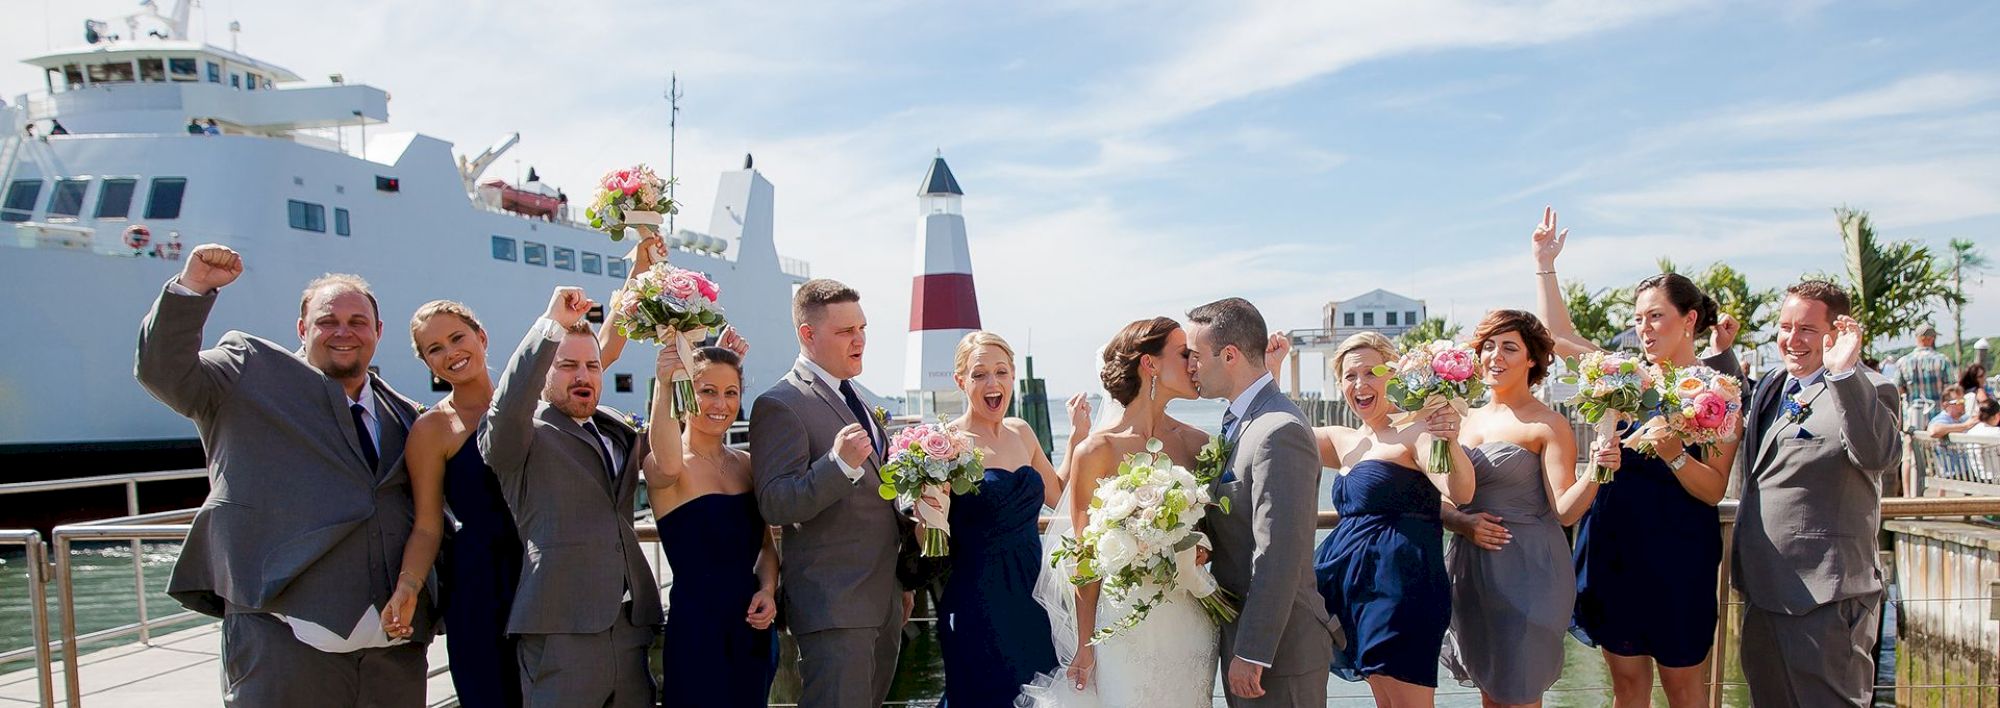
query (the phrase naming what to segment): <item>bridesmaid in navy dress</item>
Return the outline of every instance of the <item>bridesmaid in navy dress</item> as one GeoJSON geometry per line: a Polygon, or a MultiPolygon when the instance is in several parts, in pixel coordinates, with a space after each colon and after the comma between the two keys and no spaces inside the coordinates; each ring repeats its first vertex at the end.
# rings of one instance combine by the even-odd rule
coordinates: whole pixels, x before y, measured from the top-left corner
{"type": "Polygon", "coordinates": [[[493,385],[486,367],[487,335],[470,309],[459,303],[441,300],[424,304],[411,319],[413,346],[433,375],[451,384],[452,392],[412,425],[405,450],[416,516],[394,592],[381,618],[391,637],[409,634],[409,615],[440,548],[447,506],[456,525],[440,574],[445,640],[453,682],[460,705],[476,708],[521,706],[514,643],[504,632],[520,571],[522,548],[495,476],[482,460],[473,437],[490,403],[493,385]]]}
{"type": "Polygon", "coordinates": [[[688,357],[700,410],[685,422],[685,433],[676,434],[670,412],[671,380],[681,364],[673,343],[661,348],[649,433],[657,466],[646,478],[649,503],[655,513],[663,550],[674,579],[669,592],[663,654],[663,706],[717,708],[766,705],[777,663],[772,625],[776,612],[778,557],[768,525],[762,520],[753,496],[749,454],[723,444],[741,406],[741,340],[726,332],[721,346],[699,348],[688,357]]]}
{"type": "MultiPolygon", "coordinates": [[[[1649,701],[1655,665],[1670,706],[1698,706],[1707,701],[1704,668],[1718,619],[1716,591],[1722,534],[1715,506],[1724,497],[1730,460],[1735,459],[1736,442],[1717,445],[1711,457],[1670,436],[1647,456],[1602,439],[1593,453],[1600,464],[1616,471],[1613,481],[1602,486],[1579,524],[1574,552],[1578,591],[1572,633],[1585,643],[1601,649],[1611,670],[1615,699],[1619,705],[1644,705],[1649,701]]],[[[1649,360],[1682,368],[1704,363],[1696,356],[1697,334],[1714,330],[1712,345],[1726,359],[1709,365],[1733,374],[1734,358],[1727,353],[1734,338],[1735,323],[1718,319],[1717,303],[1683,275],[1661,274],[1642,280],[1635,289],[1635,331],[1649,360]]],[[[1577,334],[1554,276],[1554,263],[1566,239],[1566,231],[1557,231],[1554,210],[1547,210],[1533,237],[1541,314],[1557,341],[1557,353],[1569,357],[1599,348],[1577,334]]]]}
{"type": "Polygon", "coordinates": [[[1026,421],[1006,417],[1015,382],[1013,351],[1003,339],[991,332],[977,331],[964,336],[956,350],[954,377],[969,402],[967,412],[947,425],[970,436],[985,455],[985,476],[975,493],[952,496],[948,512],[952,570],[939,600],[937,629],[946,671],[945,704],[952,708],[1011,707],[1021,687],[1038,674],[1054,672],[1057,663],[1047,611],[1032,597],[1043,554],[1036,520],[1044,506],[1054,506],[1063,484],[1026,421]]]}
{"type": "MultiPolygon", "coordinates": [[[[1348,337],[1330,360],[1338,367],[1342,397],[1362,420],[1362,428],[1330,427],[1316,429],[1323,465],[1347,470],[1332,482],[1332,501],[1341,519],[1316,552],[1315,573],[1330,614],[1339,620],[1347,642],[1335,655],[1331,671],[1347,681],[1367,680],[1378,706],[1420,706],[1433,705],[1443,638],[1450,619],[1450,591],[1445,569],[1440,515],[1442,498],[1457,504],[1468,502],[1474,494],[1475,470],[1462,445],[1449,445],[1454,471],[1444,476],[1420,471],[1430,452],[1432,436],[1456,442],[1460,420],[1449,408],[1399,432],[1389,422],[1394,409],[1385,396],[1387,379],[1373,369],[1396,358],[1395,346],[1380,334],[1369,332],[1348,337]]],[[[1282,362],[1284,341],[1273,340],[1281,350],[1276,360],[1282,362]]]]}

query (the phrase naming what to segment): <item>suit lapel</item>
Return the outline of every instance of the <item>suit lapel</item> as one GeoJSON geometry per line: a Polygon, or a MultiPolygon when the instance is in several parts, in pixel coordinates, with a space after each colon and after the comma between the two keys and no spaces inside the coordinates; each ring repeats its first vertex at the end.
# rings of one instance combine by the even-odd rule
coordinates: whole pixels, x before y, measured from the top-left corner
{"type": "MultiPolygon", "coordinates": [[[[872,422],[865,423],[856,419],[843,398],[828,382],[822,379],[802,362],[796,362],[792,374],[842,421],[843,426],[849,424],[859,424],[871,429],[875,427],[872,422]]],[[[869,467],[879,466],[884,451],[878,450],[870,458],[869,467]]],[[[887,430],[876,430],[886,442],[887,430]]]]}
{"type": "Polygon", "coordinates": [[[1749,462],[1751,466],[1745,473],[1754,474],[1756,470],[1755,466],[1761,462],[1766,444],[1772,436],[1767,429],[1767,420],[1778,411],[1773,410],[1774,402],[1782,388],[1781,382],[1786,378],[1782,372],[1775,372],[1765,376],[1754,389],[1750,412],[1745,418],[1746,431],[1751,456],[1749,462]]]}
{"type": "Polygon", "coordinates": [[[378,388],[375,392],[375,415],[380,436],[377,445],[379,451],[378,460],[378,468],[373,472],[377,480],[385,480],[401,458],[407,435],[407,423],[402,416],[398,405],[378,388]]]}
{"type": "Polygon", "coordinates": [[[367,468],[366,457],[361,448],[352,413],[349,407],[349,400],[339,383],[320,373],[319,379],[329,411],[342,435],[345,449],[350,453],[350,464],[347,468],[361,475],[371,483],[377,478],[376,471],[367,468]]]}
{"type": "Polygon", "coordinates": [[[592,435],[564,413],[550,405],[545,404],[541,407],[540,416],[543,421],[574,438],[576,442],[585,446],[590,458],[598,462],[592,466],[596,480],[608,495],[616,495],[609,470],[604,469],[605,462],[600,450],[600,443],[592,435]]]}

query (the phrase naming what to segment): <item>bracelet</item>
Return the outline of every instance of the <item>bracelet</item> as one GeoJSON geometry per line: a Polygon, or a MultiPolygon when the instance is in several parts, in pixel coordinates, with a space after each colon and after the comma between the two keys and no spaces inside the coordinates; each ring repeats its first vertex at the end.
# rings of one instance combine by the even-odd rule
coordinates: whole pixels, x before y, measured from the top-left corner
{"type": "Polygon", "coordinates": [[[1555,275],[1557,271],[1553,270],[1538,270],[1535,275],[1555,275]]]}

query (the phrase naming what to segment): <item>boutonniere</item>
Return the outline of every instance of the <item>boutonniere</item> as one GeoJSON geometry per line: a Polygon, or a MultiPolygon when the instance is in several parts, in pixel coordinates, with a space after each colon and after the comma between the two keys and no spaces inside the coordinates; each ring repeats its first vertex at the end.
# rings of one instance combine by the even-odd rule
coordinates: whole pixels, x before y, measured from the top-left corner
{"type": "MultiPolygon", "coordinates": [[[[1192,472],[1198,481],[1205,485],[1213,483],[1223,478],[1233,445],[1220,435],[1215,435],[1198,451],[1192,472]]],[[[1227,514],[1230,510],[1230,502],[1226,496],[1217,501],[1223,513],[1227,514]]]]}
{"type": "Polygon", "coordinates": [[[430,406],[420,403],[415,404],[415,412],[420,416],[426,413],[430,410],[430,406]]]}
{"type": "Polygon", "coordinates": [[[623,420],[634,430],[642,435],[648,432],[646,419],[641,415],[634,413],[626,413],[623,420]]]}
{"type": "Polygon", "coordinates": [[[1783,411],[1787,421],[1793,424],[1802,424],[1811,414],[1810,402],[1802,399],[1801,394],[1795,394],[1786,397],[1783,407],[1783,411]]]}
{"type": "Polygon", "coordinates": [[[879,429],[886,429],[889,422],[889,415],[887,409],[881,406],[875,406],[872,410],[872,415],[879,429]]]}

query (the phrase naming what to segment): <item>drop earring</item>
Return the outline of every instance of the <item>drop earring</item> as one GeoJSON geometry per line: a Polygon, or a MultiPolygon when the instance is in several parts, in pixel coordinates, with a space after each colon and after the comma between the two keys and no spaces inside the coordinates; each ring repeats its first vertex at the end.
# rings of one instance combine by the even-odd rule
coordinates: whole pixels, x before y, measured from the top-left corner
{"type": "Polygon", "coordinates": [[[1151,379],[1149,390],[1149,400],[1157,401],[1158,375],[1154,374],[1151,379]]]}

